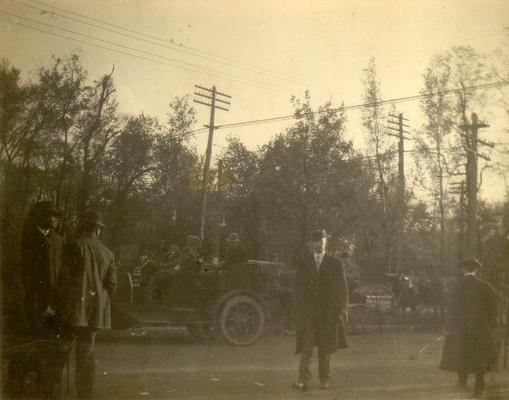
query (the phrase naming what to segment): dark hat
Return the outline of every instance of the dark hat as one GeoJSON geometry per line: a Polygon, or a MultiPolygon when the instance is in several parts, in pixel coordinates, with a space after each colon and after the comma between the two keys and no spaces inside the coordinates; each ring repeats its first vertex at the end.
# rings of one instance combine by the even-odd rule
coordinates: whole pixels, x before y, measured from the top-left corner
{"type": "Polygon", "coordinates": [[[54,202],[45,200],[46,201],[40,201],[32,205],[31,209],[30,210],[30,215],[34,215],[39,216],[43,215],[60,216],[62,215],[62,213],[54,207],[53,203],[54,202]]]}
{"type": "Polygon", "coordinates": [[[464,268],[470,270],[472,270],[477,269],[482,267],[482,264],[474,257],[468,257],[460,262],[459,265],[460,268],[464,268]]]}
{"type": "Polygon", "coordinates": [[[319,230],[314,230],[311,232],[310,239],[312,241],[320,241],[324,238],[327,238],[327,235],[326,231],[322,229],[317,229],[319,230]]]}
{"type": "Polygon", "coordinates": [[[103,221],[102,215],[98,212],[93,210],[87,210],[81,215],[80,219],[80,223],[90,223],[97,226],[104,228],[106,227],[106,226],[103,221]]]}

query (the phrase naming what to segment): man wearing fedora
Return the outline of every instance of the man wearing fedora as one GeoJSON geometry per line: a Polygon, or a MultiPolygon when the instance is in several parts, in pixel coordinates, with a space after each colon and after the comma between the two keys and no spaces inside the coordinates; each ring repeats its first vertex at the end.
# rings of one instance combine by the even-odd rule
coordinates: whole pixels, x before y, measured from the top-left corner
{"type": "Polygon", "coordinates": [[[345,323],[347,318],[348,296],[348,289],[344,271],[340,260],[326,254],[327,235],[325,230],[316,230],[311,233],[308,251],[296,262],[295,293],[297,310],[296,327],[296,354],[300,354],[298,380],[292,387],[302,391],[307,391],[311,377],[310,363],[315,345],[318,350],[318,375],[322,389],[329,388],[330,355],[339,349],[347,347],[345,323]]]}
{"type": "MultiPolygon", "coordinates": [[[[57,312],[59,311],[57,303],[59,286],[58,281],[62,263],[63,239],[55,230],[57,219],[61,214],[54,206],[51,201],[40,201],[32,205],[31,209],[23,228],[21,240],[22,246],[22,279],[25,295],[25,307],[28,329],[28,333],[37,340],[47,344],[41,351],[30,355],[33,362],[36,375],[36,393],[44,398],[55,398],[59,396],[60,386],[59,365],[62,361],[57,349],[51,345],[58,333],[57,312]]],[[[17,372],[13,372],[17,367],[10,371],[22,379],[24,372],[21,367],[23,360],[18,360],[20,367],[17,372]]]]}
{"type": "Polygon", "coordinates": [[[231,265],[237,263],[247,262],[248,260],[246,254],[240,246],[240,241],[238,233],[232,232],[227,236],[226,241],[226,251],[224,259],[224,265],[226,266],[231,265]]]}
{"type": "Polygon", "coordinates": [[[454,293],[450,310],[450,317],[447,327],[447,334],[443,350],[440,369],[458,373],[458,383],[462,388],[466,389],[469,374],[475,374],[474,398],[481,398],[485,386],[484,375],[496,362],[498,354],[495,333],[495,328],[497,320],[497,295],[491,284],[479,278],[476,274],[481,265],[476,258],[471,257],[466,259],[459,264],[461,274],[454,293]]]}
{"type": "Polygon", "coordinates": [[[64,265],[65,271],[63,284],[66,289],[64,301],[66,311],[65,316],[68,325],[71,329],[76,345],[76,387],[79,398],[90,400],[93,396],[93,389],[95,374],[95,338],[97,329],[111,329],[111,312],[110,299],[116,289],[117,283],[115,262],[113,253],[99,241],[100,234],[105,225],[100,214],[94,211],[86,211],[80,218],[77,231],[77,238],[65,246],[64,257],[64,265]]]}

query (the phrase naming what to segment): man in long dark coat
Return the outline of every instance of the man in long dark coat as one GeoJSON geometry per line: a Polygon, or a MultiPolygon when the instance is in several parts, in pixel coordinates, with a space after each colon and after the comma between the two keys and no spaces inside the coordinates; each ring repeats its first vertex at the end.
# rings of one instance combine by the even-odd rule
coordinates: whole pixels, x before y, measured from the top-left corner
{"type": "Polygon", "coordinates": [[[462,275],[459,280],[451,304],[451,313],[446,340],[444,346],[440,369],[457,372],[460,386],[466,388],[469,374],[475,374],[475,381],[474,398],[480,398],[485,387],[484,376],[485,372],[496,363],[498,353],[494,329],[496,325],[497,313],[497,297],[494,288],[487,282],[476,276],[476,272],[481,266],[478,260],[474,258],[469,258],[460,263],[460,267],[462,275]]]}
{"type": "Polygon", "coordinates": [[[30,332],[39,334],[44,333],[50,328],[51,318],[56,312],[57,284],[62,262],[63,241],[60,235],[55,232],[56,219],[60,214],[50,201],[41,201],[35,205],[32,217],[34,221],[26,225],[22,234],[22,260],[23,270],[22,277],[25,290],[25,304],[29,328],[30,332]]]}
{"type": "Polygon", "coordinates": [[[95,375],[95,338],[97,329],[111,329],[111,310],[110,299],[117,287],[117,283],[115,262],[113,253],[98,240],[101,231],[105,226],[99,213],[92,211],[87,211],[81,216],[78,228],[78,237],[66,246],[64,251],[65,285],[67,292],[64,297],[66,309],[66,319],[76,340],[76,388],[80,399],[91,399],[93,395],[93,387],[95,375]]]}
{"type": "Polygon", "coordinates": [[[330,354],[339,349],[347,347],[345,323],[347,318],[348,296],[348,290],[344,271],[340,261],[324,253],[328,236],[324,230],[312,231],[310,243],[310,251],[306,252],[296,263],[295,294],[297,310],[296,331],[296,354],[300,354],[298,381],[293,384],[294,388],[303,391],[307,391],[311,376],[310,365],[314,347],[318,347],[318,370],[321,387],[326,390],[329,386],[329,374],[330,354]]]}
{"type": "MultiPolygon", "coordinates": [[[[58,281],[62,263],[63,239],[55,230],[57,219],[61,214],[54,206],[51,201],[41,201],[34,204],[23,228],[22,237],[22,279],[25,292],[25,307],[28,326],[28,333],[42,344],[46,344],[43,351],[30,355],[35,362],[37,393],[44,398],[58,398],[60,394],[60,371],[64,361],[56,346],[51,345],[58,334],[57,313],[59,312],[57,302],[59,288],[58,281]]],[[[24,372],[20,371],[16,373],[22,376],[24,372]]],[[[13,365],[13,370],[17,367],[13,365]]]]}

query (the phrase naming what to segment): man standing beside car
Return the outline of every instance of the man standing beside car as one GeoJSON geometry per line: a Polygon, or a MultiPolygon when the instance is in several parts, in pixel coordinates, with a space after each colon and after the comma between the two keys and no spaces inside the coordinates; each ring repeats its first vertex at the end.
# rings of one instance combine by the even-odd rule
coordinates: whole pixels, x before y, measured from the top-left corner
{"type": "Polygon", "coordinates": [[[105,225],[100,214],[94,211],[86,211],[81,217],[78,225],[77,238],[65,247],[64,256],[64,265],[65,271],[63,284],[67,291],[63,299],[66,309],[66,320],[76,341],[76,387],[79,399],[91,399],[93,395],[93,389],[95,374],[95,338],[97,329],[111,329],[111,312],[110,299],[116,289],[117,283],[115,262],[113,253],[102,244],[98,238],[105,225]]]}
{"type": "Polygon", "coordinates": [[[346,332],[345,326],[347,317],[348,297],[348,289],[344,271],[340,260],[326,254],[327,235],[325,230],[316,230],[311,233],[309,251],[304,254],[296,264],[295,291],[297,309],[296,330],[296,354],[300,354],[298,380],[292,387],[301,391],[307,391],[311,377],[310,364],[315,345],[318,349],[318,372],[321,388],[329,389],[330,354],[347,347],[346,332]]]}

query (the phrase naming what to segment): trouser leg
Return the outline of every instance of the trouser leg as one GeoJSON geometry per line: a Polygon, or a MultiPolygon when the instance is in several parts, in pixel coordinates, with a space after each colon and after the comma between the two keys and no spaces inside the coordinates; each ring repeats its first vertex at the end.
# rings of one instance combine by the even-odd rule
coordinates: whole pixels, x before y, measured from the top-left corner
{"type": "Polygon", "coordinates": [[[484,390],[485,387],[484,372],[477,372],[475,376],[475,393],[477,394],[481,394],[484,390]]]}
{"type": "Polygon", "coordinates": [[[313,351],[313,347],[311,346],[301,350],[300,356],[299,367],[299,371],[298,382],[308,382],[311,378],[312,375],[310,369],[310,365],[312,357],[313,351]]]}
{"type": "Polygon", "coordinates": [[[77,329],[76,336],[76,387],[79,399],[92,399],[93,395],[93,389],[95,374],[95,331],[90,329],[85,328],[83,329],[77,329]]]}
{"type": "Polygon", "coordinates": [[[310,365],[313,353],[314,345],[314,335],[315,337],[314,329],[309,329],[305,334],[302,341],[300,352],[299,372],[299,376],[298,378],[299,382],[308,382],[311,378],[312,375],[310,369],[310,365]]]}
{"type": "Polygon", "coordinates": [[[458,384],[463,387],[465,387],[467,386],[468,378],[468,373],[461,371],[459,372],[458,373],[458,384]]]}
{"type": "Polygon", "coordinates": [[[319,360],[319,368],[318,366],[319,374],[319,378],[321,383],[324,383],[329,381],[330,364],[330,354],[328,353],[323,353],[319,352],[318,356],[319,360]]]}

